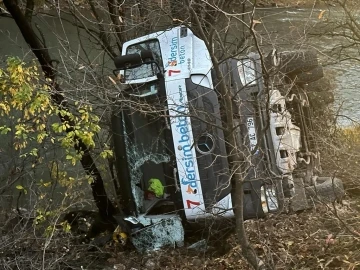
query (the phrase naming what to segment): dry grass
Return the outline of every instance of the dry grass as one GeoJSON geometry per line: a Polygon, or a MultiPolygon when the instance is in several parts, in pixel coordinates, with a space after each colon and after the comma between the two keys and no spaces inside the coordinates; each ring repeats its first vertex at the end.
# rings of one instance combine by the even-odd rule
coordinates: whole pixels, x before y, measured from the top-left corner
{"type": "MultiPolygon", "coordinates": [[[[360,263],[360,239],[353,236],[344,228],[341,221],[334,217],[331,207],[320,205],[314,209],[297,214],[274,216],[266,220],[254,220],[246,222],[247,230],[252,243],[258,253],[269,265],[273,269],[355,269],[360,263]]],[[[185,248],[179,249],[169,249],[143,256],[135,253],[118,253],[108,260],[109,265],[123,264],[128,270],[132,267],[139,269],[176,269],[189,270],[194,268],[201,269],[250,269],[249,265],[243,260],[240,249],[236,242],[235,234],[225,239],[211,239],[208,252],[198,251],[191,251],[185,248]],[[228,251],[223,254],[216,252],[221,247],[227,246],[228,251]]],[[[345,205],[337,205],[337,211],[340,218],[350,223],[355,227],[360,225],[360,218],[356,202],[345,201],[345,205]]]]}

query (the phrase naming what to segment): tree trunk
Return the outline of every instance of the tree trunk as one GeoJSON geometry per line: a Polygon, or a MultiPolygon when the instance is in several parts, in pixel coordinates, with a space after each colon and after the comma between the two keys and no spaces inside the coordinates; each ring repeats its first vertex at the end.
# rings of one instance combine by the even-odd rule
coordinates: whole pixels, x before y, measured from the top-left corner
{"type": "Polygon", "coordinates": [[[35,5],[34,0],[27,0],[25,10],[25,17],[29,24],[30,22],[31,24],[33,12],[35,5]]]}
{"type": "MultiPolygon", "coordinates": [[[[217,90],[219,91],[221,98],[220,106],[222,111],[225,112],[226,124],[224,134],[225,140],[231,149],[228,153],[228,161],[230,166],[232,190],[232,196],[235,210],[236,230],[239,245],[240,245],[244,257],[253,268],[253,269],[260,270],[267,269],[263,262],[259,259],[255,251],[252,247],[248,239],[244,223],[244,193],[243,186],[244,182],[243,175],[245,171],[243,164],[244,159],[240,150],[241,145],[238,145],[234,128],[234,113],[231,92],[226,85],[225,79],[220,68],[220,62],[213,51],[212,35],[207,36],[204,27],[196,28],[198,35],[205,43],[210,53],[210,57],[212,61],[217,83],[217,90]]],[[[194,21],[195,25],[200,26],[201,22],[199,17],[195,10],[191,6],[189,1],[187,1],[187,6],[189,6],[191,16],[194,21]]]]}
{"type": "MultiPolygon", "coordinates": [[[[53,61],[50,56],[48,49],[41,44],[31,25],[28,21],[15,1],[11,0],[4,0],[3,2],[8,11],[12,16],[19,28],[25,40],[37,58],[40,64],[45,77],[50,80],[50,85],[52,90],[51,95],[52,100],[60,109],[68,110],[68,106],[62,93],[62,90],[55,80],[56,76],[56,71],[53,67],[53,61]]],[[[95,164],[88,148],[79,137],[74,139],[79,142],[74,144],[74,148],[79,152],[83,153],[80,161],[87,175],[91,176],[93,180],[91,185],[93,197],[101,215],[104,219],[113,221],[115,219],[111,216],[115,214],[116,210],[114,206],[108,198],[101,175],[95,164]]],[[[75,124],[66,116],[59,115],[61,122],[65,122],[70,123],[70,128],[65,131],[69,132],[73,130],[71,127],[75,124]]]]}

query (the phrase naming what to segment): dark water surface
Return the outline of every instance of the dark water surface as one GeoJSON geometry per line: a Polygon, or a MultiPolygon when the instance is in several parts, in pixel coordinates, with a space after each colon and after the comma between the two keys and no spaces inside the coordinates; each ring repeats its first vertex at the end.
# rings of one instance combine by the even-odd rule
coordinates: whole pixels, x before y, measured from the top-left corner
{"type": "MultiPolygon", "coordinates": [[[[337,60],[326,57],[325,53],[341,41],[331,38],[325,36],[319,37],[311,35],[308,33],[318,32],[321,27],[326,24],[328,20],[335,20],[344,17],[340,8],[332,8],[332,10],[296,8],[289,9],[281,8],[257,9],[256,17],[261,23],[258,29],[259,39],[259,43],[265,48],[275,47],[280,50],[298,49],[305,48],[314,48],[318,50],[322,62],[326,63],[332,60],[337,60]],[[322,12],[322,18],[318,17],[322,12]]],[[[40,24],[46,38],[47,44],[52,54],[59,55],[60,59],[66,59],[68,65],[76,66],[77,58],[88,57],[96,62],[103,61],[102,49],[94,47],[94,40],[91,40],[80,32],[68,21],[56,19],[57,13],[54,17],[43,15],[39,19],[35,19],[35,23],[40,24]],[[88,54],[87,57],[79,51],[81,46],[85,46],[88,54]],[[70,48],[71,53],[68,52],[70,48]]],[[[355,63],[339,63],[326,67],[326,69],[335,70],[336,92],[336,110],[341,106],[340,113],[360,122],[360,110],[357,108],[360,101],[360,92],[358,90],[360,66],[355,63]]],[[[32,55],[22,38],[15,23],[9,18],[4,18],[0,17],[0,60],[10,55],[17,55],[21,57],[32,57],[32,55]]],[[[351,122],[344,118],[339,118],[339,124],[346,125],[351,122]]]]}

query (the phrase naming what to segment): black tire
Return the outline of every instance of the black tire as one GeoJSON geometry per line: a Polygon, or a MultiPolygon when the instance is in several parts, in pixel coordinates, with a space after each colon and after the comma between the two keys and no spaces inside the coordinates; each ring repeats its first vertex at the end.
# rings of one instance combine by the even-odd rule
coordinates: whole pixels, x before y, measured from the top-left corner
{"type": "Polygon", "coordinates": [[[323,107],[333,103],[334,103],[335,99],[334,94],[331,92],[308,92],[307,94],[311,105],[314,109],[321,108],[325,108],[323,107]]]}
{"type": "Polygon", "coordinates": [[[324,77],[316,81],[310,83],[306,85],[304,85],[304,88],[307,93],[312,92],[332,92],[334,88],[334,86],[332,80],[328,79],[332,76],[326,75],[324,75],[324,77]]]}
{"type": "Polygon", "coordinates": [[[318,80],[322,78],[323,78],[324,75],[322,66],[318,66],[316,67],[311,69],[307,71],[302,72],[297,74],[289,74],[289,78],[291,78],[291,80],[298,84],[306,84],[317,81],[318,80]]]}
{"type": "Polygon", "coordinates": [[[305,51],[298,51],[282,52],[280,55],[280,71],[286,74],[293,74],[293,75],[301,73],[310,70],[319,65],[316,51],[311,50],[307,50],[305,51]]]}
{"type": "Polygon", "coordinates": [[[344,197],[345,193],[343,184],[341,180],[337,178],[327,177],[318,177],[317,180],[317,184],[314,186],[306,187],[305,190],[307,197],[309,200],[320,201],[324,203],[331,203],[336,201],[340,201],[344,197]]]}

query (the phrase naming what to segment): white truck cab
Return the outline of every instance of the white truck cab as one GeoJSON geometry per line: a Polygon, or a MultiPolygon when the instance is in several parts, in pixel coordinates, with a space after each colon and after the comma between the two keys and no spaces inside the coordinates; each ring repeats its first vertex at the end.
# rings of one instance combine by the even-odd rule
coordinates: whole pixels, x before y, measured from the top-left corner
{"type": "MultiPolygon", "coordinates": [[[[151,105],[155,108],[160,106],[165,115],[158,117],[159,129],[147,140],[160,142],[163,138],[164,148],[171,148],[168,161],[162,167],[172,166],[173,174],[159,177],[165,187],[173,185],[176,193],[182,201],[182,206],[186,219],[191,220],[221,213],[221,215],[233,215],[230,190],[228,167],[226,155],[224,136],[221,127],[221,121],[218,98],[214,90],[213,81],[211,72],[212,64],[208,51],[203,41],[197,37],[187,27],[177,27],[166,31],[158,32],[126,42],[123,46],[122,56],[138,55],[139,64],[135,64],[135,67],[125,68],[128,62],[135,61],[128,58],[119,58],[116,62],[121,69],[119,75],[122,79],[122,83],[127,87],[129,96],[151,105]],[[142,53],[148,54],[150,50],[152,54],[148,59],[140,59],[142,53]],[[162,131],[171,131],[171,136],[162,136],[162,131]],[[164,101],[159,101],[159,96],[165,96],[164,101]],[[143,64],[151,58],[148,64],[143,64]],[[212,122],[205,124],[207,120],[212,122]]],[[[150,174],[141,179],[145,182],[154,176],[150,174]]],[[[132,123],[136,126],[136,120],[132,123]]],[[[133,194],[136,198],[139,194],[133,194]]]]}
{"type": "MultiPolygon", "coordinates": [[[[226,143],[222,126],[223,118],[220,112],[220,102],[216,87],[216,76],[208,50],[203,41],[193,34],[189,28],[180,26],[151,34],[124,43],[122,55],[114,59],[116,69],[114,73],[120,80],[123,87],[113,111],[112,123],[117,169],[123,209],[130,216],[134,216],[144,226],[150,226],[152,235],[163,235],[159,229],[149,225],[171,221],[173,231],[181,231],[180,218],[190,221],[212,217],[234,217],[229,166],[227,158],[232,146],[226,143]],[[151,186],[156,182],[157,186],[151,186]]],[[[255,53],[241,59],[228,59],[221,67],[233,96],[238,144],[250,153],[250,157],[244,178],[244,219],[264,217],[266,213],[280,211],[286,193],[289,198],[296,194],[294,180],[304,178],[302,168],[312,177],[313,165],[317,154],[311,151],[311,145],[304,118],[303,107],[308,105],[308,101],[296,92],[289,96],[281,88],[271,87],[268,93],[264,93],[264,85],[260,57],[255,53]],[[288,108],[288,103],[300,101],[293,106],[297,111],[288,108]],[[306,132],[302,132],[300,128],[305,128],[306,132]]],[[[152,242],[168,243],[181,242],[183,238],[178,233],[176,237],[152,242]]],[[[135,238],[144,245],[143,236],[135,238]]],[[[279,61],[273,61],[273,65],[277,65],[279,61]]],[[[305,195],[303,186],[301,194],[305,195]]]]}

